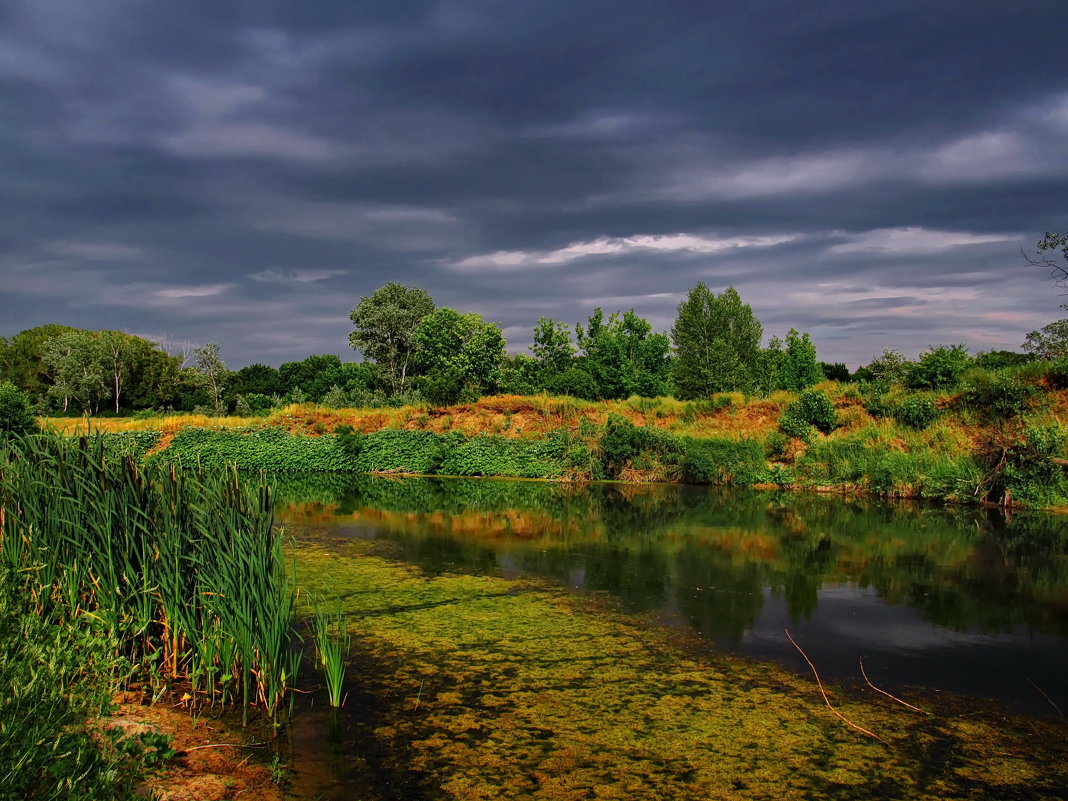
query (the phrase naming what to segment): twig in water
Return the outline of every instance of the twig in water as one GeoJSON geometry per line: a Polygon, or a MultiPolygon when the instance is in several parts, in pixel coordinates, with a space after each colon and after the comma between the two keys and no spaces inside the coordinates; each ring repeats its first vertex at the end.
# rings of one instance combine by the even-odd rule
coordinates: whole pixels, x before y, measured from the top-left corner
{"type": "Polygon", "coordinates": [[[1050,697],[1047,693],[1029,678],[1025,677],[1029,684],[1037,690],[1050,704],[1055,709],[1062,720],[1068,722],[1064,714],[1059,707],[1050,697]]]}
{"type": "Polygon", "coordinates": [[[418,691],[416,700],[413,711],[417,711],[419,707],[423,685],[424,680],[421,679],[418,691]]]}
{"type": "Polygon", "coordinates": [[[182,750],[187,752],[204,749],[223,747],[256,748],[265,747],[268,743],[264,742],[262,743],[245,744],[231,743],[226,743],[210,744],[190,747],[182,750]]]}
{"type": "Polygon", "coordinates": [[[873,690],[886,696],[908,708],[923,714],[931,715],[931,713],[914,706],[875,686],[867,676],[864,665],[862,656],[859,661],[862,675],[867,683],[873,690]]]}
{"type": "Polygon", "coordinates": [[[830,702],[821,680],[814,665],[802,648],[798,645],[791,635],[788,629],[784,629],[787,637],[794,646],[801,654],[812,670],[821,693],[826,704],[830,711],[850,727],[883,743],[888,746],[889,744],[877,735],[857,725],[848,719],[834,708],[830,702]]]}

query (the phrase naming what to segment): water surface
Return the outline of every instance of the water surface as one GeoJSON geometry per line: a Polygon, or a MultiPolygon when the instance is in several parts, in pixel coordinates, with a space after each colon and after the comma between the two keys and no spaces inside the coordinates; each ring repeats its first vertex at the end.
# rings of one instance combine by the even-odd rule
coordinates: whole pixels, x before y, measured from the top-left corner
{"type": "Polygon", "coordinates": [[[1057,716],[1054,704],[1068,712],[1068,517],[1040,513],[1006,515],[999,511],[848,500],[839,497],[666,485],[595,484],[587,486],[521,481],[319,475],[278,478],[279,517],[294,532],[320,530],[333,536],[381,540],[400,558],[433,575],[449,573],[542,577],[611,602],[698,637],[706,646],[808,670],[783,631],[788,628],[825,676],[860,683],[859,659],[863,658],[870,679],[889,689],[964,694],[1034,715],[1057,716]]]}

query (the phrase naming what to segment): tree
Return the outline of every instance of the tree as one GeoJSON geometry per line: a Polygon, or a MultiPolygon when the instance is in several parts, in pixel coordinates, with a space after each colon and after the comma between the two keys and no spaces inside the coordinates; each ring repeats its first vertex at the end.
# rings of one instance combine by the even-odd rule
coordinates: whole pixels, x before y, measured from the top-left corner
{"type": "Polygon", "coordinates": [[[342,362],[338,356],[331,354],[310,355],[301,361],[284,363],[277,369],[285,392],[291,392],[299,387],[308,398],[317,401],[334,385],[341,385],[344,381],[342,370],[342,362]]]}
{"type": "Polygon", "coordinates": [[[755,389],[763,329],[749,305],[743,303],[736,290],[731,286],[717,297],[702,281],[691,290],[677,308],[678,315],[672,333],[676,356],[674,378],[679,397],[685,399],[704,397],[720,391],[744,391],[755,389]]]}
{"type": "Polygon", "coordinates": [[[421,320],[434,311],[434,302],[425,290],[390,282],[361,300],[349,317],[357,329],[349,334],[349,344],[369,359],[378,363],[382,369],[382,377],[392,394],[400,392],[407,387],[418,346],[415,332],[421,320]]]}
{"type": "Polygon", "coordinates": [[[849,382],[851,378],[850,372],[846,364],[842,363],[829,363],[820,361],[819,365],[824,377],[828,380],[844,383],[849,382]]]}
{"type": "Polygon", "coordinates": [[[442,307],[423,317],[417,325],[413,335],[417,364],[426,373],[421,383],[422,391],[432,402],[445,405],[462,400],[472,400],[495,391],[499,383],[501,366],[505,351],[505,341],[499,326],[487,322],[477,313],[460,313],[450,308],[442,307]]]}
{"type": "Polygon", "coordinates": [[[8,340],[7,347],[0,351],[0,374],[32,397],[45,396],[54,382],[49,370],[43,359],[50,341],[63,334],[75,330],[68,326],[49,324],[21,331],[8,340]]]}
{"type": "Polygon", "coordinates": [[[787,334],[785,351],[783,352],[779,378],[780,382],[779,388],[798,392],[825,379],[817,359],[817,353],[808,333],[801,334],[795,329],[791,328],[787,334]]]}
{"type": "Polygon", "coordinates": [[[0,432],[29,433],[37,430],[37,422],[32,410],[28,396],[16,387],[14,383],[5,380],[0,382],[0,432]]]}
{"type": "Polygon", "coordinates": [[[201,347],[193,348],[194,368],[199,385],[206,390],[211,401],[216,414],[220,414],[223,410],[222,397],[229,372],[221,357],[219,345],[215,343],[208,343],[201,347]]]}
{"type": "Polygon", "coordinates": [[[1061,288],[1068,288],[1068,233],[1046,232],[1044,238],[1037,243],[1035,256],[1031,257],[1024,254],[1024,258],[1031,264],[1048,270],[1051,279],[1061,288]],[[1059,250],[1064,262],[1059,261],[1055,254],[1059,250]]]}
{"type": "Polygon", "coordinates": [[[244,396],[250,394],[257,394],[267,396],[276,394],[281,395],[286,392],[286,387],[280,375],[278,369],[261,363],[254,363],[244,367],[232,374],[230,387],[232,392],[244,396]]]}
{"type": "MultiPolygon", "coordinates": [[[[1053,360],[1068,357],[1068,319],[1062,319],[1049,324],[1041,329],[1028,333],[1022,347],[1026,352],[1041,360],[1053,360]]],[[[1068,305],[1060,308],[1068,310],[1068,305]]]]}
{"type": "Polygon", "coordinates": [[[99,332],[72,329],[49,341],[42,362],[50,372],[54,383],[48,390],[49,394],[62,399],[62,410],[67,411],[71,400],[77,400],[85,414],[98,412],[100,402],[109,396],[108,356],[99,332]]]}
{"type": "Polygon", "coordinates": [[[652,332],[651,325],[632,309],[622,314],[613,313],[606,322],[599,306],[588,319],[586,328],[576,324],[577,341],[584,355],[577,367],[591,376],[597,389],[597,397],[604,399],[624,398],[633,395],[649,397],[666,394],[670,367],[668,358],[670,343],[666,335],[652,332]]]}
{"type": "Polygon", "coordinates": [[[575,352],[569,327],[550,318],[540,317],[534,330],[533,343],[530,349],[534,354],[539,366],[542,384],[571,367],[574,361],[575,352]]]}

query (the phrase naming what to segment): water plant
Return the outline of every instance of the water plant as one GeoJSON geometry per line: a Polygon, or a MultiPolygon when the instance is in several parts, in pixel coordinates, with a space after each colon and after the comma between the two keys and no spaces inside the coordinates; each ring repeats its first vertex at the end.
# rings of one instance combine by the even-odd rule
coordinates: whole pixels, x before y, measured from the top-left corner
{"type": "Polygon", "coordinates": [[[351,645],[351,635],[348,630],[346,616],[343,612],[340,601],[337,601],[333,612],[326,612],[320,607],[315,608],[315,641],[320,667],[323,673],[330,705],[336,708],[344,705],[343,689],[346,672],[346,661],[351,645]]]}
{"type": "Polygon", "coordinates": [[[132,456],[115,451],[98,435],[69,438],[46,432],[6,438],[0,444],[0,568],[27,576],[27,592],[37,613],[66,621],[88,616],[116,645],[116,651],[139,668],[134,678],[151,687],[188,681],[191,694],[200,702],[240,705],[246,723],[250,705],[259,704],[273,720],[278,720],[297,669],[300,653],[291,646],[295,583],[283,560],[281,534],[273,525],[273,502],[269,486],[242,483],[235,470],[176,469],[160,464],[139,465],[132,456]]]}

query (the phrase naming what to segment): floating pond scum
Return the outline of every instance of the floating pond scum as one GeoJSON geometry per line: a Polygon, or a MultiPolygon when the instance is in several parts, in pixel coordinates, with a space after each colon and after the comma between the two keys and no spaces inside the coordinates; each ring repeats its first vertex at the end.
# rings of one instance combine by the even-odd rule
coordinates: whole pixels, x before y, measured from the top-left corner
{"type": "MultiPolygon", "coordinates": [[[[1053,568],[1064,553],[1063,522],[1031,525],[1027,538],[960,525],[961,537],[936,534],[945,512],[865,506],[884,521],[883,532],[855,530],[858,511],[831,499],[781,504],[768,494],[740,497],[733,508],[681,488],[640,490],[602,485],[583,490],[540,484],[359,478],[347,488],[303,487],[314,502],[283,513],[297,539],[291,549],[303,598],[339,604],[353,638],[349,680],[352,693],[334,728],[315,710],[297,714],[292,733],[296,790],[323,798],[529,799],[921,799],[1039,799],[1068,797],[1068,724],[1036,693],[1045,714],[1025,716],[983,699],[887,684],[910,708],[866,685],[854,660],[855,681],[829,681],[820,666],[827,660],[806,621],[815,589],[792,586],[793,577],[812,573],[817,590],[822,577],[863,573],[901,603],[909,603],[908,582],[943,590],[923,614],[946,615],[942,626],[980,606],[967,595],[990,537],[1000,535],[1003,557],[1034,579],[1027,595],[1013,591],[1037,608],[1008,621],[993,609],[980,627],[1030,625],[1063,643],[1064,576],[1053,568]],[[736,584],[722,605],[784,603],[793,611],[783,619],[819,670],[833,710],[878,738],[856,731],[829,709],[812,674],[794,651],[796,670],[723,652],[706,635],[711,606],[686,608],[679,586],[702,589],[752,573],[751,555],[766,566],[753,584],[755,600],[736,584]],[[630,583],[592,575],[629,560],[630,583]],[[903,571],[924,552],[923,580],[903,571]],[[780,582],[779,600],[759,590],[768,579],[780,582]],[[650,562],[644,579],[634,578],[635,562],[650,562]],[[777,520],[759,537],[752,526],[777,520]]],[[[1059,699],[1066,688],[1041,678],[1036,683],[1059,699]]],[[[879,686],[878,663],[866,663],[868,675],[879,686]]],[[[1004,675],[1004,682],[1025,685],[1024,676],[1004,675]]],[[[776,636],[790,649],[781,626],[776,636]]]]}

